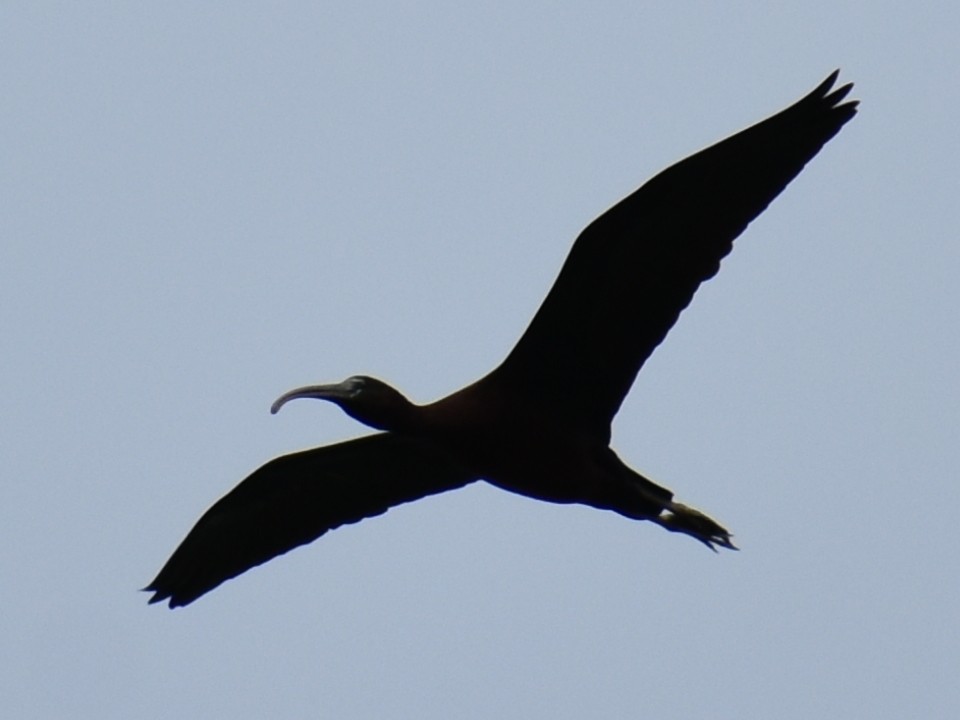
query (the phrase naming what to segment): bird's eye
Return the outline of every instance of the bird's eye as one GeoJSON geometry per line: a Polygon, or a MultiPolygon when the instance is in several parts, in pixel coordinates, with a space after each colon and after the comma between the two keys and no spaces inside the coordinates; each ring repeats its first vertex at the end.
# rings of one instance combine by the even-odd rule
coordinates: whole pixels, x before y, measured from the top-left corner
{"type": "Polygon", "coordinates": [[[351,395],[356,396],[366,389],[367,385],[366,378],[359,376],[350,377],[347,382],[351,395]]]}

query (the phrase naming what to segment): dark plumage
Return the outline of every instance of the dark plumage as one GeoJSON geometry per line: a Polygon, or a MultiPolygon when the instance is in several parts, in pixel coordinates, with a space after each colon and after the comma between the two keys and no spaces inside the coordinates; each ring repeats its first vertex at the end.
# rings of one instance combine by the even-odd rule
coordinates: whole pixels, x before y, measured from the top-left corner
{"type": "Polygon", "coordinates": [[[171,607],[188,604],[224,581],[339,526],[380,514],[394,506],[484,479],[507,490],[551,502],[587,504],[688,534],[712,548],[716,545],[734,549],[729,533],[706,515],[673,501],[671,493],[627,467],[608,446],[612,421],[641,366],[666,335],[701,283],[714,275],[733,242],[856,112],[857,101],[843,102],[852,85],[833,89],[836,71],[812,92],[785,110],[666,169],[591,223],[579,236],[554,285],[520,341],[497,369],[473,384],[431,405],[415,406],[380,380],[357,376],[337,384],[305,387],[287,393],[274,404],[273,413],[291,398],[310,397],[332,401],[357,420],[386,432],[281,457],[263,465],[204,514],[150,585],[151,603],[168,600],[171,607]]]}

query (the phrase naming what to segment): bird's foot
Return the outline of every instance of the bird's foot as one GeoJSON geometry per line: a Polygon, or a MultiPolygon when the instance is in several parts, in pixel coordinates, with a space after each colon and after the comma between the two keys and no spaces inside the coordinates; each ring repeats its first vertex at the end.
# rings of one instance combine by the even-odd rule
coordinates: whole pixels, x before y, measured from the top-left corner
{"type": "Polygon", "coordinates": [[[716,546],[721,546],[733,550],[739,550],[731,541],[731,534],[715,521],[703,513],[690,507],[674,502],[670,502],[659,516],[652,521],[671,531],[688,534],[703,543],[713,551],[717,552],[716,546]]]}

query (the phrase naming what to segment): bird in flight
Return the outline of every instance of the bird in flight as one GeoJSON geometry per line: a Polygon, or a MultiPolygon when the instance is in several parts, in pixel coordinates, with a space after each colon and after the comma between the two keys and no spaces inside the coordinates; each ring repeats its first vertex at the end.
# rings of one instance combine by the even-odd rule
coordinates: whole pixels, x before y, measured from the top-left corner
{"type": "Polygon", "coordinates": [[[345,524],[380,515],[392,507],[482,480],[506,490],[548,502],[584,504],[692,536],[709,547],[734,548],[729,531],[705,514],[673,500],[673,493],[626,466],[609,446],[611,424],[638,371],[666,335],[701,283],[715,275],[733,242],[857,111],[857,101],[843,102],[853,85],[836,88],[837,70],[809,94],[785,110],[667,168],[589,224],[578,237],[553,286],[524,334],[500,366],[478,381],[438,401],[419,407],[381,380],[357,375],[338,383],[302,387],[283,394],[270,409],[274,414],[291,399],[314,398],[332,402],[353,418],[381,432],[345,442],[281,456],[260,467],[216,503],[202,516],[145,591],[153,592],[150,603],[168,601],[170,607],[184,606],[231,578],[345,524]]]}

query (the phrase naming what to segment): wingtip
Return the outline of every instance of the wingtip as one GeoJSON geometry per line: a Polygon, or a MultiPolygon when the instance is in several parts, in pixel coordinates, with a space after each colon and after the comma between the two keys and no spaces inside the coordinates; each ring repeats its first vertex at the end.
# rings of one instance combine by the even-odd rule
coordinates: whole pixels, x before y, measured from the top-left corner
{"type": "Polygon", "coordinates": [[[821,99],[827,101],[831,104],[835,105],[841,101],[854,87],[853,83],[847,83],[838,88],[833,88],[839,78],[840,68],[837,68],[810,93],[807,97],[809,99],[821,99]]]}
{"type": "Polygon", "coordinates": [[[850,100],[844,101],[854,87],[854,83],[846,83],[839,87],[834,87],[840,72],[839,68],[834,71],[810,93],[796,103],[795,107],[805,107],[809,109],[817,108],[817,112],[823,109],[828,110],[830,117],[839,120],[841,126],[855,115],[859,104],[859,100],[850,100]]]}
{"type": "Polygon", "coordinates": [[[807,96],[808,99],[818,99],[826,97],[836,82],[839,76],[840,69],[838,67],[812,91],[807,96]]]}
{"type": "Polygon", "coordinates": [[[154,593],[147,601],[148,605],[152,605],[168,601],[168,608],[174,609],[188,603],[178,601],[171,592],[160,589],[155,582],[139,590],[142,592],[154,593]]]}
{"type": "Polygon", "coordinates": [[[154,593],[147,601],[150,605],[162,602],[166,596],[152,584],[139,589],[139,592],[154,593]]]}
{"type": "MultiPolygon", "coordinates": [[[[825,102],[833,106],[837,106],[849,93],[853,88],[853,83],[848,83],[827,94],[823,98],[825,102]]],[[[856,104],[857,101],[850,101],[856,104]]]]}

